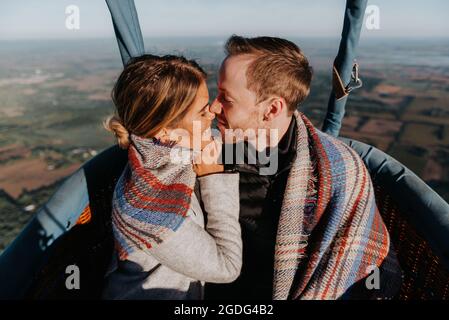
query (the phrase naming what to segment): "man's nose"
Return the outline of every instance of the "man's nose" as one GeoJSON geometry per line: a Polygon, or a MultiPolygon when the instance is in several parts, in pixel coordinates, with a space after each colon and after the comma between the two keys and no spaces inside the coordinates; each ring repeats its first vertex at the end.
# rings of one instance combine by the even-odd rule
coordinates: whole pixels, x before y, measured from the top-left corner
{"type": "Polygon", "coordinates": [[[219,102],[217,98],[212,102],[212,103],[210,107],[210,112],[214,113],[215,114],[220,114],[222,110],[222,106],[220,102],[219,102]]]}

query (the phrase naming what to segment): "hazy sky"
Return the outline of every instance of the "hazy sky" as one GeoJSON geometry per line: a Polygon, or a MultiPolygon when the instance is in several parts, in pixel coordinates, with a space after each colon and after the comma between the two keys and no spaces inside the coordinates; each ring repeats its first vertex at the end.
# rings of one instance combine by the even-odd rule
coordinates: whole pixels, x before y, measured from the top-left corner
{"type": "MultiPolygon", "coordinates": [[[[341,31],[344,0],[317,0],[313,1],[289,0],[268,1],[260,0],[135,0],[144,37],[161,36],[225,36],[234,33],[248,35],[269,35],[311,37],[338,37],[341,31]]],[[[57,38],[71,39],[79,38],[112,37],[113,33],[110,16],[105,2],[100,0],[0,0],[0,39],[57,38]],[[77,5],[80,10],[80,30],[68,30],[65,26],[66,15],[65,8],[69,5],[77,5]]],[[[373,0],[368,3],[380,8],[380,30],[368,30],[364,28],[362,37],[449,37],[449,0],[373,0]]]]}

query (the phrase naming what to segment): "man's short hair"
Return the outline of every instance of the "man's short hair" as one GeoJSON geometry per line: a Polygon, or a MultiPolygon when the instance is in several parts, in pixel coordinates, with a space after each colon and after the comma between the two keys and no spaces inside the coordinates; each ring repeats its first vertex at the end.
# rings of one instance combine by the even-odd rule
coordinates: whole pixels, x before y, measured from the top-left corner
{"type": "Polygon", "coordinates": [[[225,50],[228,57],[247,54],[253,55],[254,59],[249,65],[246,73],[247,81],[247,87],[256,93],[258,102],[265,100],[271,95],[276,95],[285,99],[289,111],[292,112],[305,100],[309,93],[312,76],[312,69],[307,59],[303,54],[299,47],[292,42],[284,39],[273,37],[261,37],[249,38],[233,35],[228,40],[225,46],[225,50]]]}

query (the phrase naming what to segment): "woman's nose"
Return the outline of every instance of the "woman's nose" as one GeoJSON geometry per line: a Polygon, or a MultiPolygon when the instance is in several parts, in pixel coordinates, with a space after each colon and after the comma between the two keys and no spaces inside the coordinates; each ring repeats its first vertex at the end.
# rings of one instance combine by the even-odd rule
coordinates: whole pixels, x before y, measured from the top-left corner
{"type": "Polygon", "coordinates": [[[210,112],[216,114],[220,114],[222,110],[222,107],[219,101],[217,100],[219,99],[215,99],[212,103],[210,107],[210,112]]]}

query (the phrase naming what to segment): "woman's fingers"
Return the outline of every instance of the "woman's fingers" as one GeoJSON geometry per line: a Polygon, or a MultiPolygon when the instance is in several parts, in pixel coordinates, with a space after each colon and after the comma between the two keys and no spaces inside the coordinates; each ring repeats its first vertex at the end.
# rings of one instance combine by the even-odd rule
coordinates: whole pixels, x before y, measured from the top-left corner
{"type": "Polygon", "coordinates": [[[214,173],[219,173],[224,171],[224,166],[219,163],[218,159],[221,152],[221,142],[217,140],[213,139],[204,147],[202,151],[197,154],[196,162],[194,164],[194,170],[198,176],[202,176],[214,173]]]}
{"type": "Polygon", "coordinates": [[[209,164],[218,163],[218,159],[221,152],[222,145],[221,142],[216,139],[212,139],[212,140],[208,142],[202,150],[201,153],[201,162],[207,164],[209,164]]]}

